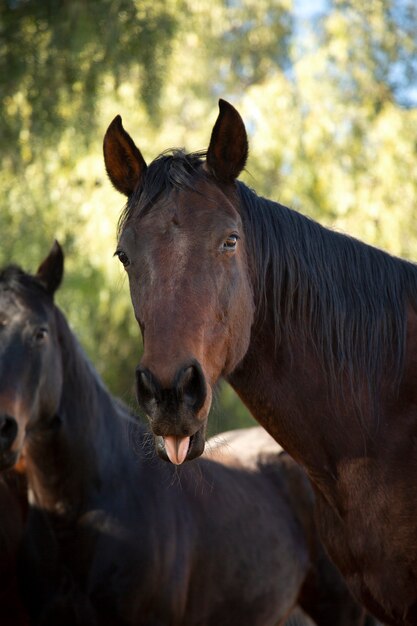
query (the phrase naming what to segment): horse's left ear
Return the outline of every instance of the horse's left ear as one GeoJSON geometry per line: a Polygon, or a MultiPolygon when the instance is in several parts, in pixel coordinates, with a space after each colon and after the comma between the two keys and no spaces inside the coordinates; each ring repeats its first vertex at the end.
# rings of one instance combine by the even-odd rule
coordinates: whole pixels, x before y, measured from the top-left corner
{"type": "Polygon", "coordinates": [[[36,275],[47,291],[52,297],[61,283],[64,269],[64,256],[63,251],[56,239],[47,257],[43,260],[38,269],[36,275]]]}
{"type": "Polygon", "coordinates": [[[239,175],[245,166],[248,155],[248,143],[246,131],[242,118],[235,108],[225,100],[219,99],[219,114],[212,131],[209,147],[207,153],[207,165],[209,170],[213,173],[216,178],[222,182],[233,182],[239,175]]]}

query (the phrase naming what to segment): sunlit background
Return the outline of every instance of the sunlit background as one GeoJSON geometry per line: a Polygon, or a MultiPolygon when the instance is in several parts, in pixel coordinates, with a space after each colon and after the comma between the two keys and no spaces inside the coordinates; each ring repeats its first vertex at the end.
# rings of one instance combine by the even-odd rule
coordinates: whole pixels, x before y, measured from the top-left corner
{"type": "MultiPolygon", "coordinates": [[[[238,108],[246,123],[250,139],[250,157],[244,179],[251,187],[324,223],[401,256],[417,260],[417,3],[413,0],[319,0],[65,0],[1,0],[0,5],[0,204],[0,264],[15,262],[34,272],[56,237],[66,252],[66,277],[57,299],[85,348],[111,390],[134,407],[133,373],[140,356],[140,336],[131,311],[127,281],[114,253],[117,220],[124,202],[107,180],[102,160],[102,138],[108,124],[118,112],[148,162],[168,147],[181,146],[192,151],[206,147],[216,115],[218,97],[226,98],[238,108]]],[[[226,384],[219,391],[211,432],[249,424],[251,418],[226,384]]]]}

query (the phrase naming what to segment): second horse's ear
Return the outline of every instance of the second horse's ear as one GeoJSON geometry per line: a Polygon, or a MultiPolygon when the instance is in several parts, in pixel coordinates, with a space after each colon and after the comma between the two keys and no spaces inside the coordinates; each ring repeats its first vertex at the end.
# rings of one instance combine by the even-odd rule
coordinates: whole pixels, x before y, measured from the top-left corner
{"type": "Polygon", "coordinates": [[[47,257],[43,260],[38,269],[36,275],[45,288],[48,293],[52,296],[61,284],[64,270],[64,255],[61,247],[57,241],[55,241],[47,257]]]}
{"type": "Polygon", "coordinates": [[[124,130],[121,117],[117,115],[109,126],[104,137],[103,146],[104,158],[106,170],[111,182],[118,191],[127,196],[131,195],[140,183],[146,171],[146,163],[141,153],[128,133],[124,130]]]}
{"type": "Polygon", "coordinates": [[[218,117],[212,131],[209,147],[207,153],[207,165],[209,170],[220,182],[233,182],[239,175],[245,166],[248,154],[248,143],[246,131],[242,118],[235,108],[230,104],[224,100],[219,99],[219,112],[218,117]]]}

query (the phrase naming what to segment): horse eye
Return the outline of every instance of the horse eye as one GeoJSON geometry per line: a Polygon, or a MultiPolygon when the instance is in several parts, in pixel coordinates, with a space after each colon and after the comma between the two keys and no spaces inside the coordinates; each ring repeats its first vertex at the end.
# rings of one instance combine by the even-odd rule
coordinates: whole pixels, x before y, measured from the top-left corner
{"type": "Polygon", "coordinates": [[[222,247],[224,251],[233,251],[235,250],[237,246],[237,242],[239,238],[237,235],[233,234],[234,235],[229,235],[225,241],[224,242],[222,247]]]}
{"type": "Polygon", "coordinates": [[[46,338],[48,334],[48,333],[47,329],[43,327],[38,327],[40,328],[37,328],[34,334],[34,339],[36,343],[42,343],[46,338]]]}
{"type": "Polygon", "coordinates": [[[116,250],[115,254],[123,265],[125,267],[129,266],[130,265],[130,261],[126,253],[121,250],[116,250]]]}

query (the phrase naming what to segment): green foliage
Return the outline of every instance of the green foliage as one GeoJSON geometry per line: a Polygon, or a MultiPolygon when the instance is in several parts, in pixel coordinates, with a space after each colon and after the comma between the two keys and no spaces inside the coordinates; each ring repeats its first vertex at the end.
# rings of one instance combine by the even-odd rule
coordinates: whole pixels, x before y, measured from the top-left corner
{"type": "MultiPolygon", "coordinates": [[[[415,64],[417,57],[417,37],[409,41],[402,29],[403,18],[399,13],[408,3],[397,4],[388,0],[366,4],[352,1],[335,2],[335,8],[322,16],[319,28],[312,32],[305,30],[302,45],[294,45],[292,78],[278,73],[275,78],[247,92],[244,101],[245,118],[253,119],[255,129],[252,153],[253,178],[247,180],[258,189],[266,184],[265,193],[297,208],[319,220],[397,254],[415,258],[417,247],[415,208],[417,204],[417,112],[415,108],[402,106],[403,91],[397,94],[391,81],[390,58],[395,65],[405,54],[405,43],[401,52],[396,53],[396,42],[408,42],[407,64],[402,67],[403,72],[415,64]],[[400,23],[386,21],[392,13],[400,23]]],[[[417,30],[417,12],[414,10],[414,22],[417,30]]]]}
{"type": "MultiPolygon", "coordinates": [[[[260,193],[295,207],[317,219],[396,253],[417,259],[417,111],[413,106],[417,61],[417,9],[414,0],[376,0],[370,4],[354,0],[332,0],[324,11],[305,23],[296,17],[290,0],[75,0],[60,3],[55,0],[3,0],[0,4],[0,160],[0,265],[14,260],[33,272],[56,238],[65,246],[67,274],[58,298],[80,340],[112,390],[133,405],[134,368],[140,357],[141,341],[131,307],[125,275],[113,256],[117,220],[124,201],[106,180],[101,152],[102,137],[110,121],[118,112],[148,161],[168,146],[186,146],[190,151],[206,147],[217,112],[217,96],[231,100],[240,109],[249,130],[251,151],[245,181],[260,193]]],[[[211,432],[251,424],[253,420],[229,387],[221,383],[210,424],[211,432]]]]}
{"type": "Polygon", "coordinates": [[[97,0],[62,2],[55,0],[11,0],[0,5],[1,34],[0,41],[0,75],[9,79],[2,83],[1,106],[6,113],[1,128],[1,144],[14,146],[14,156],[20,156],[26,164],[32,151],[39,155],[47,145],[52,145],[65,133],[76,133],[78,142],[89,142],[95,130],[95,105],[106,77],[110,75],[116,86],[123,81],[134,80],[137,86],[137,93],[148,110],[155,112],[163,80],[164,66],[176,28],[176,11],[182,6],[177,2],[154,2],[150,0],[97,0]],[[31,135],[31,146],[24,145],[26,152],[15,151],[23,133],[31,135]]]}

